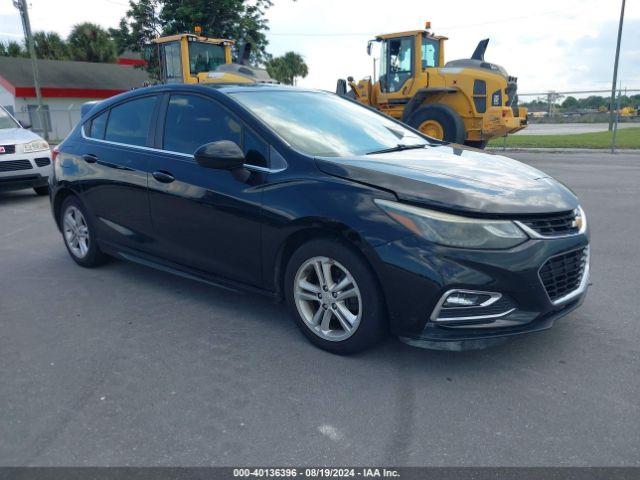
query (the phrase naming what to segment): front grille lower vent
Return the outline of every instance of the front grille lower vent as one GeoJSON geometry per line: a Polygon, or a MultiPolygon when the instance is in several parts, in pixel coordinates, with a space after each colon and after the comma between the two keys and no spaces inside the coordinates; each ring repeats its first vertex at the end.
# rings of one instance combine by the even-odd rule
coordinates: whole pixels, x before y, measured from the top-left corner
{"type": "Polygon", "coordinates": [[[41,158],[37,158],[36,157],[35,162],[38,167],[43,167],[51,164],[51,162],[49,158],[43,157],[41,158]]]}
{"type": "Polygon", "coordinates": [[[556,301],[576,290],[580,287],[587,266],[588,258],[588,248],[572,251],[552,257],[542,266],[539,272],[540,278],[550,299],[556,301]]]}
{"type": "Polygon", "coordinates": [[[0,161],[0,172],[15,171],[24,170],[28,170],[33,168],[29,160],[23,159],[22,160],[0,161]]]}
{"type": "Polygon", "coordinates": [[[540,235],[547,237],[555,237],[576,234],[580,232],[580,227],[576,221],[576,211],[570,211],[556,214],[552,214],[536,217],[529,217],[525,219],[520,219],[519,221],[540,235]]]}

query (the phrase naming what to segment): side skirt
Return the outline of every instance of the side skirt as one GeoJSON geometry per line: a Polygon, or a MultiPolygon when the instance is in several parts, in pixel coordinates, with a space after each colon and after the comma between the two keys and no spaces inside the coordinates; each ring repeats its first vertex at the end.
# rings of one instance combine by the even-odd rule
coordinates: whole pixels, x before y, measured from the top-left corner
{"type": "Polygon", "coordinates": [[[168,261],[164,259],[130,249],[120,247],[111,243],[98,240],[99,247],[106,254],[158,270],[219,288],[231,291],[253,293],[277,300],[277,295],[275,292],[263,289],[257,287],[221,277],[216,276],[205,272],[168,261]]]}

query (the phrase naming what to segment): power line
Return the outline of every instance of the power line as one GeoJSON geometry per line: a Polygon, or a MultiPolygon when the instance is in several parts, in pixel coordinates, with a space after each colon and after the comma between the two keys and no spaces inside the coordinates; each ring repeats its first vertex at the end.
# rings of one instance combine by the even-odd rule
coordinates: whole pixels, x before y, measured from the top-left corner
{"type": "MultiPolygon", "coordinates": [[[[517,20],[528,19],[537,17],[557,14],[575,10],[575,8],[567,9],[566,7],[565,9],[543,12],[535,14],[506,18],[498,20],[469,24],[445,26],[442,27],[443,30],[453,30],[457,29],[511,22],[517,20]]],[[[367,32],[267,32],[267,35],[280,36],[322,37],[358,36],[375,36],[377,33],[367,32]]]]}

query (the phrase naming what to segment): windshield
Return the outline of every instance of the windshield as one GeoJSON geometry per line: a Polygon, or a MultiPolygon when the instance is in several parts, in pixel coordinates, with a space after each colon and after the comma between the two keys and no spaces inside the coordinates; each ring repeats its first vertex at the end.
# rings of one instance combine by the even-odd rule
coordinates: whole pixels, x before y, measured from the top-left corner
{"type": "Polygon", "coordinates": [[[4,109],[0,108],[0,129],[2,129],[19,128],[20,126],[4,109]]]}
{"type": "Polygon", "coordinates": [[[201,42],[189,42],[189,55],[190,71],[192,75],[204,72],[214,71],[218,66],[225,63],[225,50],[224,46],[201,42]]]}
{"type": "Polygon", "coordinates": [[[229,94],[248,109],[294,148],[309,155],[338,157],[352,155],[360,155],[401,145],[429,145],[426,140],[411,131],[379,114],[333,94],[321,92],[289,91],[248,91],[229,94]]]}

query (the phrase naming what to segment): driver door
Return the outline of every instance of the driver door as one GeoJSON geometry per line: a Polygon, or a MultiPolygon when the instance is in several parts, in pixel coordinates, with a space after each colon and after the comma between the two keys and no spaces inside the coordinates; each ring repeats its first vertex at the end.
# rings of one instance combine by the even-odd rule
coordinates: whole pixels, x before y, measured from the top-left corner
{"type": "Polygon", "coordinates": [[[383,40],[381,51],[379,79],[380,91],[377,97],[380,108],[391,116],[398,117],[393,111],[398,109],[401,115],[402,108],[409,100],[408,94],[411,90],[415,72],[414,37],[409,36],[383,40]]]}

